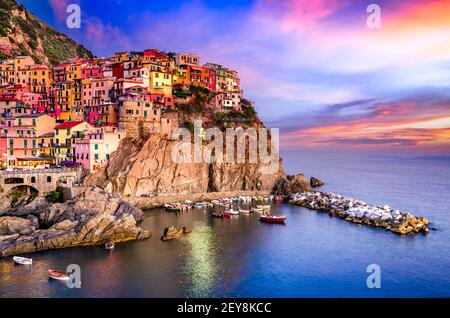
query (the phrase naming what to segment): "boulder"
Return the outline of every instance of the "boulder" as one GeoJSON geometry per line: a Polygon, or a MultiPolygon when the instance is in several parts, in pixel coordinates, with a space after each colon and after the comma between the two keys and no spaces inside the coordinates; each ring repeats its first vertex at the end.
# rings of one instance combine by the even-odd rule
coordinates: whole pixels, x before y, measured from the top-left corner
{"type": "Polygon", "coordinates": [[[165,229],[162,237],[160,238],[164,241],[167,241],[180,238],[182,236],[185,234],[191,233],[192,232],[192,228],[187,226],[182,227],[181,229],[174,226],[170,226],[165,229]]]}
{"type": "Polygon", "coordinates": [[[324,182],[314,177],[311,177],[310,180],[310,186],[313,188],[320,187],[324,185],[324,182]]]}
{"type": "Polygon", "coordinates": [[[163,235],[161,239],[164,241],[167,241],[179,238],[183,235],[183,229],[179,229],[174,226],[170,226],[165,229],[163,235]]]}
{"type": "Polygon", "coordinates": [[[306,178],[303,174],[298,174],[296,175],[289,175],[280,177],[272,190],[273,194],[278,195],[284,195],[288,196],[294,194],[294,193],[309,192],[312,190],[306,178]]]}
{"type": "Polygon", "coordinates": [[[185,226],[181,229],[183,230],[183,234],[187,234],[192,232],[192,228],[187,226],[185,226]]]}
{"type": "Polygon", "coordinates": [[[5,216],[7,217],[0,217],[0,236],[7,235],[11,235],[15,234],[26,235],[32,233],[36,228],[32,225],[30,220],[18,217],[5,216]]]}
{"type": "MultiPolygon", "coordinates": [[[[137,222],[143,219],[143,212],[124,201],[117,195],[106,192],[100,188],[84,188],[77,197],[64,203],[49,204],[41,201],[41,211],[39,215],[39,223],[37,217],[32,215],[26,219],[17,217],[0,217],[0,256],[6,256],[45,250],[80,246],[101,245],[106,241],[111,240],[118,243],[133,240],[150,238],[151,233],[138,227],[137,222]],[[43,226],[49,229],[36,229],[39,224],[43,226]]],[[[39,209],[37,205],[33,208],[39,209]]]]}

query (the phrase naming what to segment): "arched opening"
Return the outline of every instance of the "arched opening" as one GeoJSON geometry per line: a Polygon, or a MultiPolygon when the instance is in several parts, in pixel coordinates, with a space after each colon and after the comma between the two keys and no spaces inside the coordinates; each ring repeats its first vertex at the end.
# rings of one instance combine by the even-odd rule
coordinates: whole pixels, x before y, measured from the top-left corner
{"type": "Polygon", "coordinates": [[[21,205],[30,203],[31,202],[39,195],[39,191],[35,188],[31,186],[24,185],[20,185],[11,189],[8,193],[8,197],[11,198],[11,207],[15,208],[21,205]]]}
{"type": "Polygon", "coordinates": [[[36,184],[36,177],[34,176],[32,177],[31,178],[30,182],[34,184],[35,182],[36,184]]]}
{"type": "Polygon", "coordinates": [[[5,184],[20,184],[24,183],[24,179],[22,178],[8,178],[6,179],[5,180],[5,184]]]}

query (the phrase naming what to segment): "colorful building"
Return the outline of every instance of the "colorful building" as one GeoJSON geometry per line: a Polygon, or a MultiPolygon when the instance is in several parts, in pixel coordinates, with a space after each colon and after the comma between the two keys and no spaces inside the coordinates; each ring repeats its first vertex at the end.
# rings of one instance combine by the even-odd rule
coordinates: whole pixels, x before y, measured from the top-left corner
{"type": "Polygon", "coordinates": [[[68,161],[73,161],[75,149],[72,146],[73,139],[80,138],[80,139],[84,138],[84,133],[95,129],[89,123],[82,121],[67,121],[57,125],[54,129],[54,136],[55,154],[57,162],[68,161]]]}
{"type": "Polygon", "coordinates": [[[55,126],[55,119],[45,114],[33,114],[7,118],[2,121],[0,139],[3,139],[2,144],[6,144],[6,152],[5,161],[8,168],[29,168],[52,163],[52,158],[43,157],[40,152],[39,143],[40,136],[51,133],[55,126]]]}
{"type": "Polygon", "coordinates": [[[119,132],[116,128],[106,127],[91,131],[86,133],[84,138],[77,140],[75,147],[75,159],[77,163],[81,163],[85,169],[91,172],[97,171],[99,169],[109,161],[112,153],[118,148],[120,142],[123,137],[123,133],[119,132]]]}

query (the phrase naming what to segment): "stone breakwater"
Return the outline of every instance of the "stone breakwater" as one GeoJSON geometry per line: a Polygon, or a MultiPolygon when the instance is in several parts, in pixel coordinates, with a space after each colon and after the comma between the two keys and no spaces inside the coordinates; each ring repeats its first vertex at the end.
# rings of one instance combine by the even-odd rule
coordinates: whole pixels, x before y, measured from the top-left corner
{"type": "Polygon", "coordinates": [[[386,205],[382,207],[368,204],[360,200],[357,200],[332,193],[316,192],[304,192],[292,195],[290,199],[289,203],[310,209],[326,212],[330,215],[339,217],[353,223],[378,227],[382,227],[399,234],[424,233],[428,233],[428,227],[429,221],[425,218],[415,216],[407,212],[403,212],[393,209],[386,205]]]}

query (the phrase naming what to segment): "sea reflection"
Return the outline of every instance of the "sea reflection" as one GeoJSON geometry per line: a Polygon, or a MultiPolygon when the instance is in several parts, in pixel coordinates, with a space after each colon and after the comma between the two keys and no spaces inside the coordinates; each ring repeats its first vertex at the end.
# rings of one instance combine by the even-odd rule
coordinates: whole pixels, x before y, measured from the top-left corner
{"type": "Polygon", "coordinates": [[[189,245],[189,249],[186,260],[185,271],[188,283],[187,297],[205,297],[210,296],[213,289],[218,272],[217,253],[216,243],[212,227],[202,222],[195,222],[194,225],[195,231],[191,233],[187,236],[187,241],[189,245]]]}

